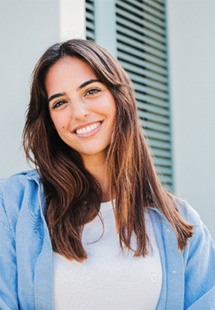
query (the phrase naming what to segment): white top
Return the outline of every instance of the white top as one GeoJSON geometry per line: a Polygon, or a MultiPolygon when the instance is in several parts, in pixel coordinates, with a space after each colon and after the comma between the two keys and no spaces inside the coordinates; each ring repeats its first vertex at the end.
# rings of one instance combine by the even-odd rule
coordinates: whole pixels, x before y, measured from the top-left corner
{"type": "MultiPolygon", "coordinates": [[[[101,203],[101,209],[100,209],[104,224],[104,233],[102,236],[102,226],[101,221],[98,216],[91,222],[85,225],[83,235],[83,243],[88,255],[87,260],[83,263],[68,260],[64,257],[56,253],[53,254],[54,286],[54,300],[55,310],[117,310],[121,309],[126,310],[155,310],[159,299],[162,283],[162,269],[159,252],[150,218],[146,212],[146,226],[152,249],[146,257],[133,257],[133,252],[127,251],[123,254],[120,247],[118,236],[115,226],[115,221],[111,202],[101,203]]],[[[133,236],[132,243],[135,246],[135,239],[133,236]]]]}

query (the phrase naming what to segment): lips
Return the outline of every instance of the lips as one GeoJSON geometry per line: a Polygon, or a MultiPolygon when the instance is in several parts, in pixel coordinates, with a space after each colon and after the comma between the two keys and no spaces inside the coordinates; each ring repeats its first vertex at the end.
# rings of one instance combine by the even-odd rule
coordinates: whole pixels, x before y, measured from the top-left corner
{"type": "Polygon", "coordinates": [[[83,135],[87,134],[91,132],[97,128],[101,125],[101,122],[96,122],[94,123],[93,123],[84,127],[80,128],[75,130],[75,133],[79,135],[83,135]]]}

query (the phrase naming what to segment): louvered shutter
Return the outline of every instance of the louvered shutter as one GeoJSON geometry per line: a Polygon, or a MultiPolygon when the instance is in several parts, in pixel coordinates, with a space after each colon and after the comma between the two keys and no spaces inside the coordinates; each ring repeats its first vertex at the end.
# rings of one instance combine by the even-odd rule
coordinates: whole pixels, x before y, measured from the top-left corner
{"type": "MultiPolygon", "coordinates": [[[[171,138],[171,125],[169,96],[168,73],[166,25],[166,15],[165,0],[115,0],[115,16],[109,16],[108,18],[116,20],[116,31],[117,57],[121,64],[129,75],[133,83],[135,89],[139,115],[142,127],[150,145],[155,165],[159,176],[163,184],[172,190],[173,186],[172,163],[171,138]]],[[[87,37],[93,38],[89,34],[89,21],[93,21],[93,6],[92,1],[86,0],[87,18],[87,37]]]]}
{"type": "Polygon", "coordinates": [[[86,39],[95,41],[95,30],[94,13],[94,1],[92,0],[86,0],[85,3],[86,22],[86,39]]]}
{"type": "Polygon", "coordinates": [[[118,59],[131,78],[135,89],[140,120],[152,151],[157,171],[161,180],[168,188],[173,189],[172,165],[171,138],[170,107],[169,99],[168,76],[167,47],[166,28],[165,1],[161,0],[146,0],[142,1],[134,0],[116,0],[116,20],[117,42],[117,55],[118,59]]]}

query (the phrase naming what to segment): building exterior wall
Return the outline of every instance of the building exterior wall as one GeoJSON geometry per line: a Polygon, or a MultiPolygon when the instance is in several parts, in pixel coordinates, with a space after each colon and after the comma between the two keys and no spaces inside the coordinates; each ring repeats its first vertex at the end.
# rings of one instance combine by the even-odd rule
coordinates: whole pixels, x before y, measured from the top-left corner
{"type": "Polygon", "coordinates": [[[214,17],[215,7],[215,0],[200,0],[196,1],[190,0],[167,0],[168,14],[169,44],[170,68],[170,82],[172,109],[172,114],[174,165],[174,177],[176,193],[188,201],[200,214],[202,218],[209,228],[214,239],[215,239],[215,203],[214,199],[215,181],[215,74],[215,21],[214,17]]]}
{"type": "MultiPolygon", "coordinates": [[[[215,20],[213,14],[215,10],[215,0],[167,0],[168,16],[170,68],[170,82],[172,110],[172,120],[174,155],[174,180],[176,192],[191,203],[200,214],[215,238],[213,193],[215,182],[215,93],[214,81],[215,63],[214,59],[215,51],[215,20]]],[[[34,66],[39,56],[48,46],[56,41],[85,36],[85,0],[66,1],[68,0],[43,1],[33,0],[17,0],[15,1],[0,1],[0,36],[1,42],[0,59],[1,73],[0,77],[1,97],[0,130],[1,151],[0,156],[0,178],[28,168],[21,146],[21,136],[24,123],[24,116],[29,98],[30,77],[34,66]]]]}
{"type": "Polygon", "coordinates": [[[0,126],[0,139],[1,143],[0,160],[0,179],[23,170],[30,169],[25,159],[21,144],[22,131],[24,125],[25,113],[28,104],[32,70],[38,59],[48,46],[58,41],[65,40],[74,37],[85,37],[85,0],[75,0],[71,1],[63,0],[57,0],[53,1],[47,0],[42,1],[34,0],[21,0],[9,1],[0,1],[0,40],[1,44],[0,55],[0,64],[1,72],[0,77],[1,99],[0,126]]]}
{"type": "Polygon", "coordinates": [[[28,102],[31,77],[31,73],[34,65],[46,47],[59,39],[59,3],[54,1],[52,5],[46,0],[41,7],[41,1],[0,1],[0,36],[1,40],[0,61],[1,73],[0,77],[1,97],[0,130],[1,151],[0,154],[0,177],[4,177],[27,168],[29,169],[26,163],[21,147],[21,141],[22,131],[24,124],[24,117],[28,102]]]}

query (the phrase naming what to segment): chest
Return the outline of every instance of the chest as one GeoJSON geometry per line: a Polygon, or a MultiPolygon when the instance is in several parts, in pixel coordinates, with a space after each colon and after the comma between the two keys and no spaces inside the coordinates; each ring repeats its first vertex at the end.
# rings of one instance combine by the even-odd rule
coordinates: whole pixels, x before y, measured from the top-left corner
{"type": "MultiPolygon", "coordinates": [[[[134,257],[132,250],[122,252],[120,247],[118,235],[116,231],[114,218],[112,209],[108,204],[101,207],[101,212],[103,223],[99,217],[95,218],[92,222],[85,226],[82,240],[89,258],[83,263],[79,263],[75,261],[69,261],[58,254],[54,253],[53,258],[54,284],[54,299],[55,309],[70,309],[72,304],[75,309],[110,309],[115,310],[121,308],[126,310],[131,309],[146,309],[150,310],[155,309],[159,299],[162,283],[162,269],[159,252],[150,219],[147,214],[146,219],[147,233],[152,244],[146,257],[134,257]]],[[[137,241],[133,235],[131,245],[134,249],[137,241]]]]}

